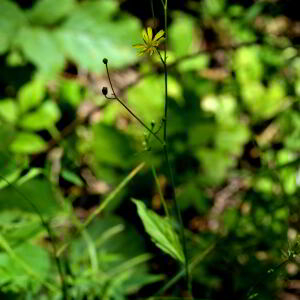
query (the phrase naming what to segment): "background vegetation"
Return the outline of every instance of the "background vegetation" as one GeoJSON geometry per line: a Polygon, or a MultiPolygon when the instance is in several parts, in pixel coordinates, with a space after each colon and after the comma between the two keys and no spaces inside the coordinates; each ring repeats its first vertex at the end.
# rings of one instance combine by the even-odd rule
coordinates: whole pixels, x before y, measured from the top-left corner
{"type": "MultiPolygon", "coordinates": [[[[101,93],[102,86],[109,87],[102,58],[107,57],[116,92],[148,125],[153,119],[159,128],[163,116],[164,96],[164,71],[158,56],[138,57],[131,44],[141,43],[141,29],[150,25],[156,32],[163,28],[163,9],[160,0],[153,0],[154,19],[149,1],[118,0],[28,0],[24,1],[0,0],[0,299],[65,299],[111,299],[137,299],[153,297],[168,299],[188,297],[183,271],[175,260],[155,246],[146,232],[131,198],[140,199],[157,214],[165,214],[151,168],[156,167],[159,185],[171,207],[171,185],[160,145],[152,137],[149,150],[144,144],[144,130],[117,101],[105,99],[101,93]]],[[[300,25],[297,1],[287,0],[198,0],[169,1],[168,15],[169,113],[168,131],[170,156],[175,175],[176,190],[185,228],[192,281],[193,296],[198,299],[299,299],[299,269],[297,236],[299,228],[300,72],[299,49],[300,25]]]]}

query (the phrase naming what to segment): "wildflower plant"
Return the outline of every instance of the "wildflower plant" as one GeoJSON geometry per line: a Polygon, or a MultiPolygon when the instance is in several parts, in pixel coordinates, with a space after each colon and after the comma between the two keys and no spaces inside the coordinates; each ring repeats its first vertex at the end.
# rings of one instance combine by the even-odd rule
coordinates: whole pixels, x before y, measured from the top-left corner
{"type": "MultiPolygon", "coordinates": [[[[117,95],[113,87],[108,68],[108,61],[105,57],[102,62],[105,64],[107,75],[112,93],[112,96],[108,96],[108,91],[107,87],[102,87],[102,94],[108,99],[118,101],[149,133],[146,137],[144,143],[150,151],[151,147],[149,145],[150,136],[153,136],[162,146],[164,157],[167,167],[168,175],[172,188],[172,198],[175,209],[177,221],[179,225],[179,236],[174,227],[162,192],[159,186],[155,168],[152,166],[152,173],[156,183],[165,212],[166,217],[162,217],[147,209],[141,201],[134,199],[133,200],[137,207],[138,213],[144,225],[146,231],[150,236],[153,242],[166,253],[170,255],[182,264],[189,294],[192,295],[191,288],[191,283],[189,275],[189,266],[184,228],[180,210],[176,197],[174,177],[169,157],[167,135],[168,113],[168,79],[167,56],[167,50],[166,46],[167,40],[167,16],[168,0],[161,1],[164,11],[164,30],[160,30],[154,36],[152,27],[147,28],[142,31],[143,44],[136,44],[132,46],[139,50],[138,56],[149,54],[150,56],[157,52],[162,63],[164,71],[164,87],[165,93],[164,112],[161,122],[162,126],[155,130],[153,123],[149,126],[128,107],[117,95]],[[159,46],[165,41],[164,50],[164,55],[162,56],[159,50],[159,46]],[[163,126],[163,136],[161,139],[159,132],[163,126]]],[[[153,4],[151,0],[153,17],[154,17],[153,4]]]]}

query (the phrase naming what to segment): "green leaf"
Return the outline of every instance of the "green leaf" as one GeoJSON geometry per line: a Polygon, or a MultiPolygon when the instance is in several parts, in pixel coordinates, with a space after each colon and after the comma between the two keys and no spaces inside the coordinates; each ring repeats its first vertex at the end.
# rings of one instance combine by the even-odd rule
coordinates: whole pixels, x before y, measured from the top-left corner
{"type": "Polygon", "coordinates": [[[66,169],[63,169],[61,173],[61,176],[66,180],[80,187],[84,186],[84,184],[81,178],[75,173],[66,169]]]}
{"type": "Polygon", "coordinates": [[[15,140],[11,143],[10,148],[12,152],[18,153],[31,154],[38,153],[46,149],[47,145],[47,144],[39,135],[32,133],[21,132],[16,135],[16,136],[15,140]]]}
{"type": "Polygon", "coordinates": [[[176,12],[174,15],[174,20],[171,25],[169,29],[169,37],[171,48],[178,57],[197,51],[194,46],[195,44],[196,34],[194,34],[195,22],[193,18],[189,15],[182,13],[176,12]]]}
{"type": "Polygon", "coordinates": [[[20,104],[20,108],[21,112],[25,112],[33,108],[38,106],[42,101],[46,93],[46,89],[45,82],[42,78],[38,78],[28,83],[21,88],[18,93],[18,99],[20,104]]]}
{"type": "Polygon", "coordinates": [[[23,211],[15,209],[10,209],[6,210],[2,210],[0,214],[0,230],[4,237],[15,245],[19,243],[33,238],[37,236],[40,232],[45,230],[42,225],[40,219],[38,215],[33,213],[27,213],[23,211]]]}
{"type": "Polygon", "coordinates": [[[5,0],[1,0],[0,3],[0,55],[8,51],[18,29],[26,23],[26,19],[21,9],[12,1],[5,0]]]}
{"type": "Polygon", "coordinates": [[[261,82],[250,82],[242,87],[242,98],[244,102],[247,106],[249,110],[259,118],[263,118],[267,119],[272,117],[284,108],[285,100],[286,93],[284,84],[279,80],[273,80],[269,83],[269,87],[265,87],[261,82]]]}
{"type": "Polygon", "coordinates": [[[204,16],[209,17],[216,17],[223,13],[225,13],[224,12],[226,5],[227,0],[203,0],[205,1],[201,2],[201,10],[204,16]]]}
{"type": "Polygon", "coordinates": [[[1,149],[0,151],[0,189],[1,189],[18,179],[22,171],[27,165],[27,161],[24,157],[24,156],[19,157],[13,156],[6,150],[2,151],[1,149]]]}
{"type": "Polygon", "coordinates": [[[247,85],[249,82],[261,80],[264,72],[263,64],[261,63],[260,56],[260,48],[256,46],[249,47],[243,47],[237,50],[235,54],[235,61],[233,65],[236,71],[237,79],[239,83],[247,85]]]}
{"type": "Polygon", "coordinates": [[[2,118],[6,121],[14,124],[18,117],[18,106],[15,100],[7,98],[7,99],[0,100],[0,118],[2,118]]]}
{"type": "Polygon", "coordinates": [[[228,169],[232,167],[236,164],[236,159],[231,155],[224,151],[217,149],[212,149],[208,148],[201,148],[195,153],[197,158],[200,160],[202,167],[203,171],[203,175],[202,179],[204,184],[220,184],[228,175],[228,169]]]}
{"type": "Polygon", "coordinates": [[[111,15],[115,8],[111,5],[111,1],[99,1],[95,2],[86,2],[79,5],[77,9],[73,12],[63,25],[55,33],[56,37],[59,42],[65,56],[70,60],[80,65],[81,67],[94,72],[102,72],[105,68],[102,62],[102,57],[107,57],[111,66],[119,67],[136,62],[138,59],[135,51],[132,46],[140,35],[140,25],[138,20],[132,16],[122,15],[116,20],[111,21],[111,15]]]}
{"type": "Polygon", "coordinates": [[[77,107],[80,103],[83,97],[81,92],[82,88],[82,84],[79,83],[78,80],[70,79],[63,79],[62,81],[61,79],[60,93],[61,97],[72,106],[77,107]]]}
{"type": "Polygon", "coordinates": [[[208,67],[209,65],[210,59],[208,55],[207,54],[203,54],[192,58],[190,58],[179,63],[178,67],[179,71],[183,72],[192,71],[199,71],[208,67]]]}
{"type": "Polygon", "coordinates": [[[109,165],[126,168],[130,165],[133,153],[128,136],[113,127],[99,123],[92,126],[92,135],[91,139],[82,143],[81,147],[84,153],[90,153],[97,163],[98,164],[102,164],[109,165]]]}
{"type": "Polygon", "coordinates": [[[53,32],[52,31],[37,27],[24,27],[19,33],[16,39],[16,44],[22,51],[25,57],[38,68],[39,68],[42,73],[49,75],[54,74],[62,70],[64,66],[64,57],[61,48],[60,48],[53,32]]]}
{"type": "Polygon", "coordinates": [[[50,261],[48,253],[43,248],[28,243],[24,243],[14,249],[11,248],[0,234],[0,247],[8,252],[0,252],[0,286],[6,285],[6,290],[17,292],[26,291],[30,285],[35,290],[37,290],[43,282],[46,286],[45,280],[48,276],[50,268],[50,261]]]}
{"type": "Polygon", "coordinates": [[[50,100],[49,100],[45,102],[34,112],[30,113],[26,113],[23,117],[20,121],[20,125],[24,128],[32,130],[37,130],[48,129],[55,125],[56,122],[58,122],[61,116],[61,113],[56,103],[50,100]]]}
{"type": "Polygon", "coordinates": [[[55,23],[59,21],[59,20],[67,15],[72,13],[72,10],[75,6],[75,0],[63,0],[65,1],[57,0],[41,0],[37,2],[36,2],[35,6],[29,11],[28,15],[31,22],[34,23],[45,25],[50,25],[55,23]]]}
{"type": "Polygon", "coordinates": [[[34,213],[37,213],[37,209],[40,214],[49,216],[55,213],[59,208],[54,188],[48,180],[44,178],[35,178],[28,181],[21,185],[18,185],[14,187],[10,185],[1,191],[0,196],[0,211],[7,209],[17,209],[34,213]]]}
{"type": "Polygon", "coordinates": [[[169,219],[165,217],[161,217],[154,212],[146,208],[145,204],[138,200],[133,200],[137,207],[138,213],[144,225],[146,231],[150,236],[152,240],[156,245],[160,249],[171,256],[175,259],[181,261],[179,262],[184,262],[184,256],[181,244],[177,233],[173,231],[172,225],[169,219]]]}
{"type": "Polygon", "coordinates": [[[134,108],[134,111],[144,120],[146,120],[146,124],[150,124],[153,119],[157,121],[161,119],[164,105],[164,82],[163,77],[149,76],[128,90],[128,103],[130,107],[134,108]]]}

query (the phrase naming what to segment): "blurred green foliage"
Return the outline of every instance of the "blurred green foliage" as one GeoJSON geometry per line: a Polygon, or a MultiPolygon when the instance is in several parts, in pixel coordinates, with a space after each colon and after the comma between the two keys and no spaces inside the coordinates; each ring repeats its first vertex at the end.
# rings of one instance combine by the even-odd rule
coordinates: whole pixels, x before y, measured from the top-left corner
{"type": "MultiPolygon", "coordinates": [[[[116,93],[149,125],[153,119],[157,131],[162,123],[164,104],[164,79],[159,57],[139,59],[131,45],[139,42],[142,28],[157,23],[156,32],[164,27],[160,0],[153,0],[156,20],[152,19],[150,0],[138,4],[130,0],[47,0],[25,1],[0,0],[0,299],[62,299],[61,284],[48,235],[36,211],[51,225],[57,250],[67,247],[59,256],[71,299],[134,299],[151,297],[162,289],[164,297],[184,297],[185,291],[182,273],[174,259],[183,260],[181,245],[168,220],[162,217],[163,209],[151,170],[152,165],[157,169],[158,181],[168,203],[171,207],[170,185],[161,147],[154,138],[150,138],[151,151],[143,149],[144,129],[115,101],[106,100],[100,93],[102,86],[108,86],[102,58],[107,57],[116,93]],[[106,198],[140,162],[147,163],[144,168],[110,198],[106,198]],[[105,199],[109,199],[109,206],[83,230],[80,226],[105,199]],[[137,204],[141,221],[131,198],[142,199],[137,204]]],[[[199,299],[246,299],[250,297],[261,299],[289,299],[292,293],[288,283],[299,279],[299,261],[295,259],[270,272],[285,260],[282,253],[291,251],[290,241],[297,237],[299,226],[300,77],[299,40],[299,20],[292,1],[185,0],[169,2],[167,61],[169,65],[169,100],[168,143],[175,176],[176,190],[188,241],[194,296],[199,299]]]]}

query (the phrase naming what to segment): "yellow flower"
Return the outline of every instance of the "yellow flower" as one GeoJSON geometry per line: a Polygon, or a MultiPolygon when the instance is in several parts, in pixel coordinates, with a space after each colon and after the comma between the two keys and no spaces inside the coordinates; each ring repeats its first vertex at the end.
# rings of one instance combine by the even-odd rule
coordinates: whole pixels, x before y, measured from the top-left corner
{"type": "Polygon", "coordinates": [[[156,50],[156,48],[166,39],[162,36],[164,35],[164,30],[161,30],[153,37],[152,27],[148,27],[146,32],[145,28],[142,33],[143,41],[144,39],[144,44],[139,44],[133,45],[134,48],[138,48],[140,52],[138,54],[139,56],[148,53],[150,54],[150,57],[156,50]]]}

